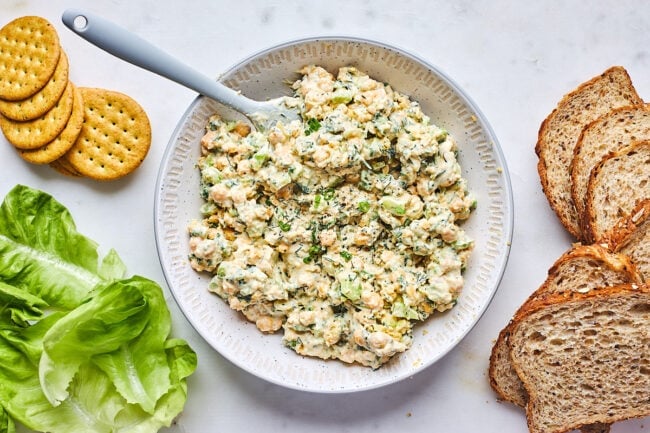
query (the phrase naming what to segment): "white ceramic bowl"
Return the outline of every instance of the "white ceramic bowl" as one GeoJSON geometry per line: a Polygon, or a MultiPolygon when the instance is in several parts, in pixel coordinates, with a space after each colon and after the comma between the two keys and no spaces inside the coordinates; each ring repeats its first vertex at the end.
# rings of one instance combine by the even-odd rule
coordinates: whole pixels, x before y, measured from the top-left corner
{"type": "Polygon", "coordinates": [[[352,65],[418,101],[434,123],[447,129],[456,139],[460,148],[459,159],[470,188],[478,199],[478,206],[464,226],[476,245],[465,275],[465,285],[458,303],[452,310],[435,315],[415,329],[413,346],[376,371],[365,367],[299,356],[281,343],[281,335],[263,335],[239,313],[231,310],[225,302],[207,290],[210,275],[197,273],[189,266],[187,225],[191,219],[200,217],[199,174],[196,165],[200,152],[200,142],[208,118],[216,112],[227,118],[240,117],[207,98],[199,96],[187,109],[171,138],[161,166],[156,190],[155,225],[157,247],[167,283],[180,308],[197,331],[211,346],[234,364],[268,381],[295,389],[317,392],[348,392],[378,387],[404,379],[429,366],[453,348],[477,322],[495,293],[506,265],[512,233],[513,210],[511,188],[505,161],[487,121],[473,102],[451,79],[431,64],[398,48],[366,40],[336,37],[325,37],[291,42],[262,51],[234,66],[220,77],[222,82],[252,98],[262,100],[292,93],[286,83],[298,78],[297,71],[306,64],[318,64],[334,72],[341,66],[352,65]]]}

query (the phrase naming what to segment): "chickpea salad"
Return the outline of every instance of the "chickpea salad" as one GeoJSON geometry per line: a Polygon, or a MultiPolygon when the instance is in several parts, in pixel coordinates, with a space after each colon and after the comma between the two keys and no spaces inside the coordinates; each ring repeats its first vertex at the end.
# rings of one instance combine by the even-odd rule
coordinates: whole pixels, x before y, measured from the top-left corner
{"type": "Polygon", "coordinates": [[[302,77],[293,84],[294,96],[286,98],[284,103],[299,110],[303,121],[280,123],[265,132],[253,131],[244,123],[211,116],[201,141],[202,155],[199,161],[202,218],[189,223],[190,262],[193,269],[213,275],[208,288],[266,333],[283,332],[283,343],[298,354],[359,364],[376,369],[412,345],[414,326],[435,313],[453,308],[463,287],[463,273],[474,245],[461,226],[477,205],[457,160],[457,143],[447,131],[431,123],[416,102],[353,67],[342,67],[335,76],[320,66],[309,65],[300,70],[302,77]]]}

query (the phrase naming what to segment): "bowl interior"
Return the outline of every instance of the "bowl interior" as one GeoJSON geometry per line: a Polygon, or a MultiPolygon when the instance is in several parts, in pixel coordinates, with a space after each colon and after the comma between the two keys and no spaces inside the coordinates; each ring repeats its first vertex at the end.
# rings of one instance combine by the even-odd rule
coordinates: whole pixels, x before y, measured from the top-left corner
{"type": "Polygon", "coordinates": [[[220,77],[221,81],[251,98],[263,100],[291,93],[288,83],[299,77],[297,71],[304,65],[317,64],[334,73],[342,66],[352,65],[417,101],[433,123],[445,128],[456,138],[459,148],[459,159],[470,188],[478,200],[478,207],[463,227],[475,241],[476,246],[465,274],[465,285],[457,305],[450,311],[435,315],[416,328],[413,347],[377,370],[330,361],[301,357],[281,344],[281,335],[264,335],[206,288],[211,276],[195,272],[189,267],[187,225],[190,220],[200,218],[199,175],[196,164],[200,154],[200,141],[209,117],[216,112],[227,118],[238,118],[242,116],[205,97],[199,97],[190,105],[171,138],[160,170],[156,194],[155,225],[157,245],[166,280],[180,308],[197,331],[212,347],[238,366],[268,381],[295,389],[319,392],[348,392],[378,387],[410,376],[436,361],[454,347],[476,323],[494,295],[506,265],[512,233],[512,194],[505,161],[489,125],[475,105],[452,80],[432,65],[401,50],[370,41],[347,38],[318,38],[285,44],[261,52],[239,63],[220,77]]]}

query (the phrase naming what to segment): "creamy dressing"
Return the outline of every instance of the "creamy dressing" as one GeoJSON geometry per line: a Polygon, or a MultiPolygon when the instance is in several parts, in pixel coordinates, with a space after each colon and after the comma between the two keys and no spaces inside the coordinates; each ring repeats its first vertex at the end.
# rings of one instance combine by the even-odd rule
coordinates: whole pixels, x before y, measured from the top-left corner
{"type": "Polygon", "coordinates": [[[190,264],[196,270],[214,275],[208,287],[265,332],[283,331],[283,342],[299,354],[360,364],[376,368],[412,345],[414,325],[435,313],[453,308],[463,286],[462,274],[474,244],[458,224],[469,216],[476,204],[460,171],[455,140],[447,131],[431,123],[417,103],[352,67],[340,68],[337,78],[319,66],[307,66],[301,72],[304,76],[293,84],[295,95],[285,103],[300,110],[303,120],[278,124],[267,132],[252,131],[242,122],[230,122],[213,115],[202,139],[202,155],[198,164],[201,173],[202,219],[189,223],[190,264]]]}

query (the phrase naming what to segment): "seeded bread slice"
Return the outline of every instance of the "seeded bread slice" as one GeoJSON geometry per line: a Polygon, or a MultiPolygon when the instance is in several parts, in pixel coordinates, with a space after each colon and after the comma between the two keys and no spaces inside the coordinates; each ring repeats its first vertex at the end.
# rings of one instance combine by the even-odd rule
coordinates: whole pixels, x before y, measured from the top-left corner
{"type": "Polygon", "coordinates": [[[624,106],[641,104],[643,102],[637,93],[626,70],[622,67],[616,66],[607,70],[602,74],[584,83],[561,99],[557,106],[541,124],[535,149],[538,159],[538,171],[543,191],[561,222],[572,235],[579,240],[583,239],[579,219],[571,197],[571,180],[569,170],[575,147],[581,132],[586,125],[613,109],[624,106]]]}
{"type": "Polygon", "coordinates": [[[640,202],[632,212],[628,218],[620,222],[613,230],[611,236],[608,240],[609,245],[612,250],[626,255],[632,260],[643,277],[646,283],[650,283],[650,198],[640,202]]]}
{"type": "Polygon", "coordinates": [[[610,231],[619,223],[630,216],[638,203],[645,199],[650,199],[650,141],[640,141],[618,151],[612,152],[603,158],[599,164],[592,170],[588,184],[585,214],[586,221],[585,228],[585,234],[590,242],[600,242],[610,236],[610,231]]]}
{"type": "Polygon", "coordinates": [[[650,346],[647,338],[650,333],[650,286],[618,285],[582,293],[572,291],[550,295],[530,304],[515,317],[510,340],[512,362],[528,393],[529,399],[526,408],[528,425],[530,433],[562,433],[596,423],[612,423],[622,420],[650,415],[650,346]]]}
{"type": "MultiPolygon", "coordinates": [[[[576,245],[563,254],[550,268],[546,280],[528,299],[518,310],[526,309],[528,304],[550,294],[568,291],[588,291],[594,288],[631,282],[640,283],[642,279],[639,273],[628,257],[621,254],[612,253],[600,245],[576,245]]],[[[507,401],[519,406],[525,407],[528,397],[525,389],[514,368],[510,359],[509,337],[512,330],[512,320],[500,333],[492,349],[488,373],[490,384],[501,400],[507,401]]]]}
{"type": "Polygon", "coordinates": [[[611,111],[592,122],[583,129],[576,145],[570,167],[571,179],[571,194],[578,216],[581,221],[584,214],[586,194],[590,175],[593,168],[609,153],[623,148],[636,141],[645,140],[650,140],[650,103],[632,106],[622,107],[611,111]]]}

